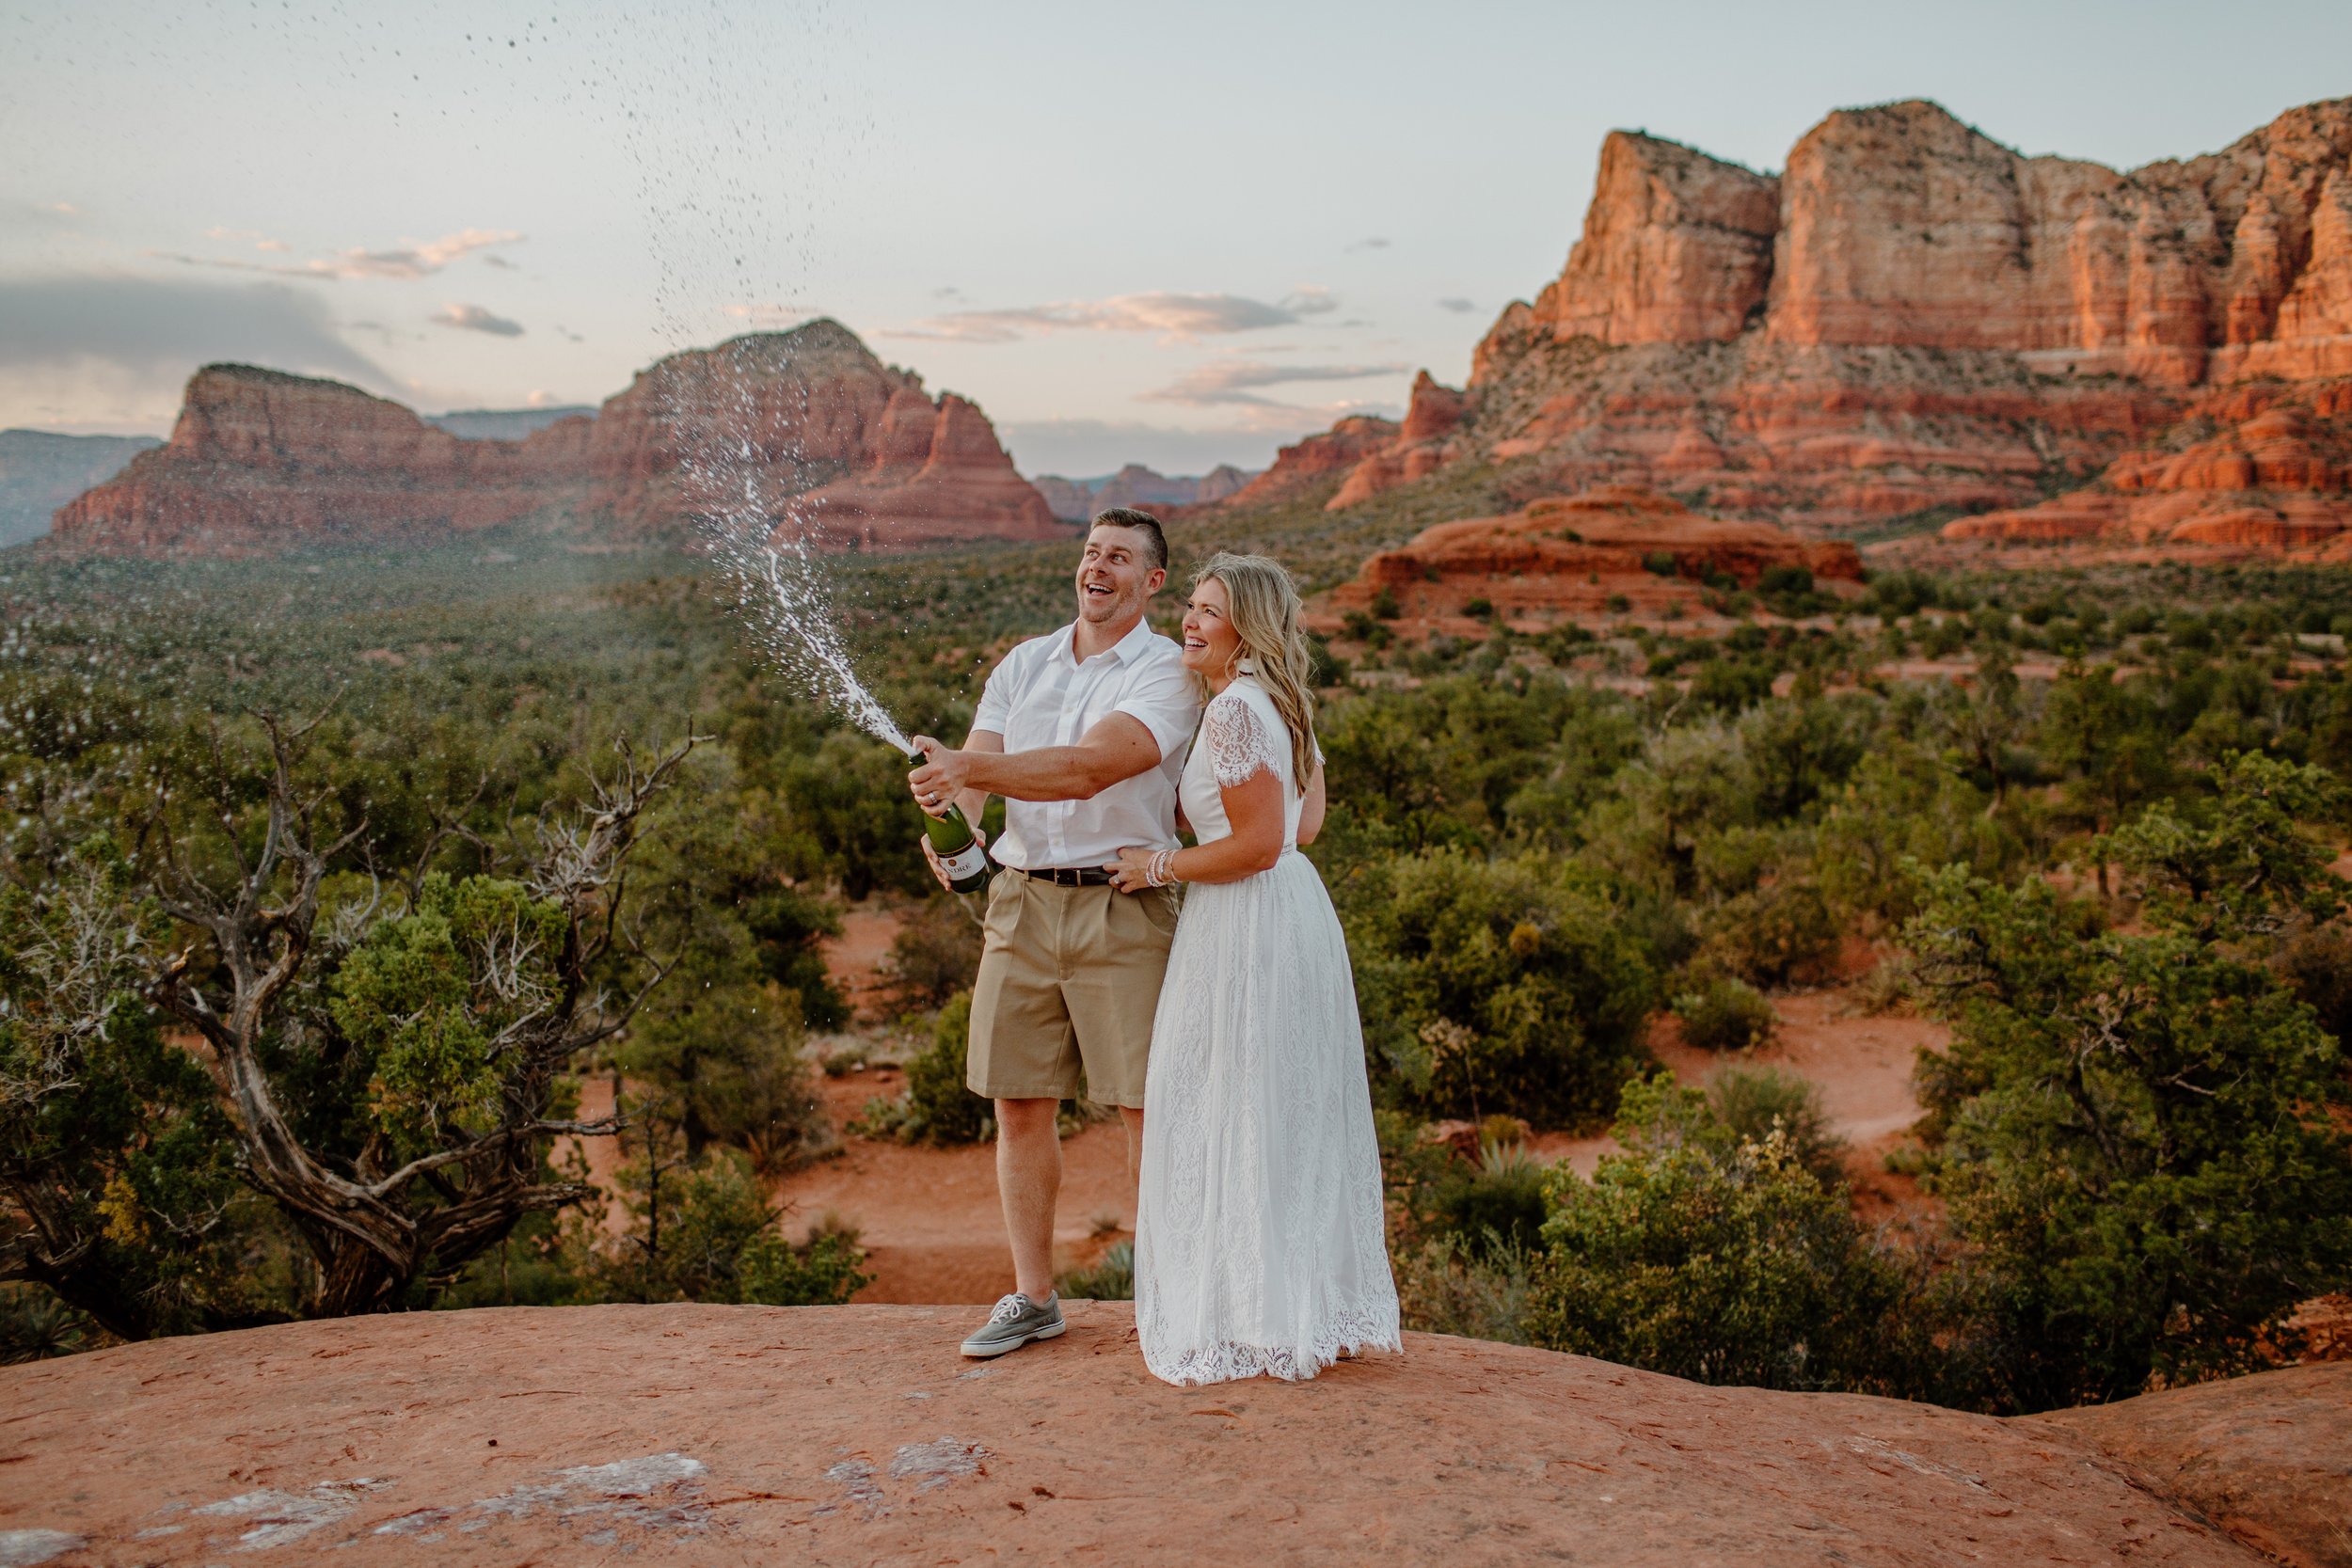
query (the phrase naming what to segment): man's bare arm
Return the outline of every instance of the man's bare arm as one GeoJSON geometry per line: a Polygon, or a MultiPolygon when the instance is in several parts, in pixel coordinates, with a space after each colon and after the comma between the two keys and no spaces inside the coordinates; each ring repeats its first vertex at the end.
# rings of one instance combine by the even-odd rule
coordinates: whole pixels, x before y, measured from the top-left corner
{"type": "Polygon", "coordinates": [[[1032,801],[1085,800],[1160,764],[1162,752],[1147,725],[1131,715],[1117,712],[1097,722],[1076,744],[1015,752],[1002,752],[1002,736],[977,731],[964,751],[949,751],[929,736],[915,736],[914,744],[931,760],[909,773],[910,783],[918,802],[927,795],[958,800],[971,791],[1032,801]],[[977,743],[984,733],[992,735],[997,749],[982,750],[977,743]]]}

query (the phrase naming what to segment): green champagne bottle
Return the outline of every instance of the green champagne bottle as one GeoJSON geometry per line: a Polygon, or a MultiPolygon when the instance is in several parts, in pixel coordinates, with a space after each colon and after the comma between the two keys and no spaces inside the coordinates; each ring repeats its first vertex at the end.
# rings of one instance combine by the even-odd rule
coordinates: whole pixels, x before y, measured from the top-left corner
{"type": "Polygon", "coordinates": [[[924,813],[925,832],[933,850],[947,874],[951,890],[960,895],[975,894],[986,886],[995,868],[963,812],[952,803],[945,817],[924,813]]]}

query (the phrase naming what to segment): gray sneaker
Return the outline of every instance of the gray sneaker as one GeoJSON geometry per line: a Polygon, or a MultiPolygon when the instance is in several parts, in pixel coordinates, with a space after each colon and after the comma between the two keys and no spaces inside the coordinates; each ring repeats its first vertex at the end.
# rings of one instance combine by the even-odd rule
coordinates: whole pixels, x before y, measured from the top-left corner
{"type": "Polygon", "coordinates": [[[961,1354],[968,1357],[988,1358],[1005,1354],[1031,1341],[1053,1338],[1065,1333],[1067,1328],[1057,1293],[1041,1306],[1018,1291],[1003,1296],[993,1310],[988,1323],[962,1342],[961,1354]]]}

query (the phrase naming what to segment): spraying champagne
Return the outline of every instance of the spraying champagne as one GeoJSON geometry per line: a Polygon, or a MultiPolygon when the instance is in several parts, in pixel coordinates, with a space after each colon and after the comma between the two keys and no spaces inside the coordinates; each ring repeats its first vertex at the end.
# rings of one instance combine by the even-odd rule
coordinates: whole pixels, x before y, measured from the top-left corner
{"type": "MultiPolygon", "coordinates": [[[[946,874],[951,891],[961,895],[982,890],[996,870],[971,822],[951,800],[944,816],[924,813],[925,832],[934,853],[946,874]]],[[[927,753],[910,750],[909,756],[918,763],[930,760],[927,753]]]]}

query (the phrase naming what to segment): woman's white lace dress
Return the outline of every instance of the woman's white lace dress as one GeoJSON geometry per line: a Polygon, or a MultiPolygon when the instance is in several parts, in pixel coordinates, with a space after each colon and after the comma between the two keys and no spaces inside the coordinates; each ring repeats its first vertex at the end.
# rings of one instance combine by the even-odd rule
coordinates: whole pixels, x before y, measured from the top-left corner
{"type": "Polygon", "coordinates": [[[1199,840],[1205,844],[1231,833],[1218,789],[1270,770],[1281,784],[1286,808],[1284,849],[1274,867],[1236,882],[1188,886],[1159,1003],[1150,1057],[1135,1261],[1136,1323],[1149,1370],[1169,1383],[1200,1384],[1262,1375],[1309,1379],[1347,1351],[1401,1348],[1398,1305],[1385,1246],[1381,1176],[1351,969],[1340,926],[1317,870],[1295,847],[1300,811],[1288,730],[1270,696],[1245,673],[1209,704],[1183,775],[1180,799],[1199,840]]]}

